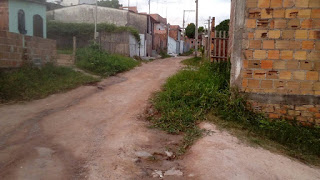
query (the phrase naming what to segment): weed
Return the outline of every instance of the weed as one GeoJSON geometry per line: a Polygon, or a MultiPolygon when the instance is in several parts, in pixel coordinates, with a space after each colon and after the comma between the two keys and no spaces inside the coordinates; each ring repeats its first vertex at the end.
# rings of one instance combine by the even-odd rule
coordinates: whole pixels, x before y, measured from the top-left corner
{"type": "Polygon", "coordinates": [[[42,98],[54,93],[61,92],[66,90],[71,89],[83,84],[99,81],[96,79],[78,72],[73,71],[71,68],[63,67],[58,67],[51,64],[48,64],[41,68],[36,68],[29,66],[25,66],[19,69],[8,71],[0,71],[0,103],[5,103],[15,101],[23,101],[42,98]]]}
{"type": "MultiPolygon", "coordinates": [[[[212,113],[227,123],[237,123],[241,127],[258,137],[261,137],[282,145],[288,149],[287,154],[291,155],[294,150],[294,157],[298,157],[307,161],[303,155],[316,158],[320,158],[320,128],[313,128],[301,126],[297,123],[280,120],[272,121],[261,114],[252,112],[248,106],[244,96],[229,88],[230,66],[230,62],[212,63],[206,62],[194,58],[184,61],[185,64],[199,67],[197,71],[189,70],[183,70],[168,79],[167,83],[163,86],[163,90],[155,95],[153,102],[155,108],[161,116],[157,117],[151,118],[154,126],[173,134],[185,133],[185,139],[183,143],[181,153],[194,142],[194,140],[200,137],[199,133],[200,131],[197,125],[200,121],[206,120],[207,114],[212,113]]],[[[260,143],[256,138],[255,142],[260,143]]]]}
{"type": "Polygon", "coordinates": [[[166,51],[161,50],[160,55],[162,59],[163,59],[171,57],[171,56],[166,53],[166,51]]]}
{"type": "Polygon", "coordinates": [[[181,56],[189,56],[193,54],[194,50],[195,49],[190,49],[190,50],[186,52],[181,54],[181,56]]]}
{"type": "Polygon", "coordinates": [[[131,58],[122,56],[120,55],[113,54],[109,54],[103,51],[101,51],[97,45],[92,45],[92,46],[85,48],[78,49],[76,55],[77,58],[76,63],[77,66],[82,69],[104,77],[107,77],[113,75],[117,73],[126,71],[131,69],[140,64],[139,62],[131,58]]]}

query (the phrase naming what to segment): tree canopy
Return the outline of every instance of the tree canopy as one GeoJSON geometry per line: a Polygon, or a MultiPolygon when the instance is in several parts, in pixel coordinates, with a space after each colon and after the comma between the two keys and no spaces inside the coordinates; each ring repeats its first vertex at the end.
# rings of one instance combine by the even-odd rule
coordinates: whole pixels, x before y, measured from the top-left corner
{"type": "Polygon", "coordinates": [[[218,31],[229,31],[229,27],[230,19],[228,19],[223,21],[221,23],[215,27],[215,30],[218,31]]]}
{"type": "Polygon", "coordinates": [[[185,30],[186,34],[187,37],[190,38],[195,38],[195,24],[194,23],[190,23],[186,28],[185,30]]]}
{"type": "Polygon", "coordinates": [[[205,31],[205,30],[203,26],[202,26],[198,28],[198,32],[201,33],[205,31]]]}
{"type": "Polygon", "coordinates": [[[123,5],[119,3],[119,0],[102,0],[98,2],[98,6],[107,7],[119,9],[119,7],[120,7],[123,5]]]}
{"type": "MultiPolygon", "coordinates": [[[[195,38],[195,31],[196,27],[194,23],[191,23],[186,27],[185,32],[187,37],[190,38],[195,38]]],[[[198,30],[199,33],[204,32],[204,27],[199,27],[198,30]]]]}

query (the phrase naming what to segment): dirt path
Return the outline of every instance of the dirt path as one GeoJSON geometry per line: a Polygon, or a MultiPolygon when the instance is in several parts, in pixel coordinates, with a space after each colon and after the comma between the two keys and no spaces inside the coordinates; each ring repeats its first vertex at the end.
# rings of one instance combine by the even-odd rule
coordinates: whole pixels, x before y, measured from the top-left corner
{"type": "Polygon", "coordinates": [[[199,127],[212,131],[212,134],[203,138],[196,142],[185,156],[184,159],[184,165],[188,168],[185,170],[192,174],[194,179],[200,180],[223,179],[227,179],[244,180],[248,179],[271,180],[281,179],[282,180],[316,180],[320,179],[320,168],[313,168],[294,160],[292,160],[282,155],[275,154],[261,148],[253,147],[247,145],[228,133],[228,132],[217,129],[214,125],[207,123],[202,123],[199,127]]]}
{"type": "Polygon", "coordinates": [[[168,58],[170,59],[158,60],[138,67],[131,71],[106,79],[97,86],[84,86],[64,94],[57,94],[44,99],[23,104],[4,106],[0,107],[0,179],[118,179],[136,179],[136,177],[144,177],[145,173],[136,165],[137,157],[144,146],[149,144],[149,138],[153,136],[154,131],[146,127],[146,123],[137,117],[146,109],[147,103],[152,93],[158,90],[168,77],[177,72],[181,66],[180,61],[186,58],[168,58]]]}
{"type": "MultiPolygon", "coordinates": [[[[25,180],[44,179],[48,180],[65,179],[121,180],[132,179],[150,179],[162,176],[166,179],[202,179],[206,180],[219,179],[319,179],[319,169],[312,168],[282,156],[274,154],[264,150],[250,147],[240,143],[233,137],[225,133],[218,132],[199,140],[183,158],[176,160],[171,153],[177,148],[182,136],[173,136],[158,130],[147,128],[149,124],[140,115],[145,113],[148,105],[148,100],[154,91],[158,90],[168,77],[172,75],[181,68],[180,61],[184,58],[170,58],[149,63],[128,72],[107,79],[96,85],[84,86],[66,93],[53,95],[48,98],[27,103],[0,107],[0,179],[21,179],[25,180]]],[[[214,127],[206,125],[209,129],[214,127]]]]}

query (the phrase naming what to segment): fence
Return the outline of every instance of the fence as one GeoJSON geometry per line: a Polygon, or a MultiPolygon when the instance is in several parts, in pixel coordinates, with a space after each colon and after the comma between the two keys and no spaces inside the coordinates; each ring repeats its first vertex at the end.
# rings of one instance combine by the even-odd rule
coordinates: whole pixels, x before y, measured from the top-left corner
{"type": "Polygon", "coordinates": [[[215,62],[224,61],[228,60],[228,44],[229,39],[228,36],[228,32],[226,31],[215,31],[214,33],[214,37],[210,38],[212,39],[211,46],[211,61],[215,62]]]}

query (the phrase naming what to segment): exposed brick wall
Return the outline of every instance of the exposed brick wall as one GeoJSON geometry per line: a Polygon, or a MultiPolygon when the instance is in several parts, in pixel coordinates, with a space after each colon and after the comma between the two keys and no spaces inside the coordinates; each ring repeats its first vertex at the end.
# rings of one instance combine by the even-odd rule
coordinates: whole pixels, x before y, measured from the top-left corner
{"type": "MultiPolygon", "coordinates": [[[[319,98],[320,94],[320,0],[246,0],[244,32],[242,43],[241,72],[240,76],[242,81],[240,88],[243,92],[260,94],[291,95],[301,96],[310,95],[315,98],[319,98]]],[[[266,103],[253,104],[255,109],[259,109],[269,114],[271,118],[286,117],[291,118],[296,118],[302,121],[310,121],[319,123],[319,115],[320,111],[319,107],[312,104],[307,104],[286,108],[286,102],[284,101],[278,104],[266,103]],[[273,107],[273,112],[264,109],[270,109],[269,106],[273,107]],[[308,111],[312,106],[312,112],[308,111]]]]}
{"type": "Polygon", "coordinates": [[[40,37],[25,36],[23,41],[23,35],[15,33],[4,31],[0,31],[0,68],[7,68],[20,67],[24,63],[33,62],[37,59],[38,61],[39,59],[41,64],[44,64],[48,62],[54,62],[55,64],[56,58],[56,41],[48,39],[38,38],[40,37]],[[25,42],[25,46],[23,48],[23,42],[25,42]]]}
{"type": "Polygon", "coordinates": [[[8,4],[8,0],[1,0],[0,3],[0,18],[1,16],[0,25],[0,30],[9,30],[9,19],[8,4]]]}

